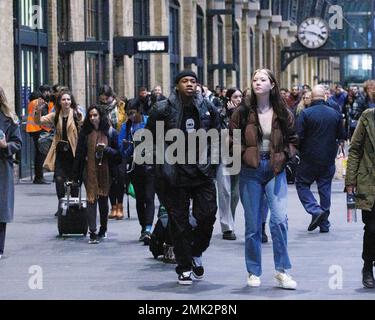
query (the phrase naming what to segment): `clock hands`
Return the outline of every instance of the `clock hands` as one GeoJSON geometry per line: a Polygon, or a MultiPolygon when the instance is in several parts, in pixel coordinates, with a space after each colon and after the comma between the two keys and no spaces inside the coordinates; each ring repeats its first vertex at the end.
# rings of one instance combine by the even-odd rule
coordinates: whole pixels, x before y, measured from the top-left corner
{"type": "Polygon", "coordinates": [[[305,34],[306,33],[314,35],[318,37],[323,40],[326,38],[320,34],[317,33],[312,31],[306,30],[301,33],[305,34]]]}

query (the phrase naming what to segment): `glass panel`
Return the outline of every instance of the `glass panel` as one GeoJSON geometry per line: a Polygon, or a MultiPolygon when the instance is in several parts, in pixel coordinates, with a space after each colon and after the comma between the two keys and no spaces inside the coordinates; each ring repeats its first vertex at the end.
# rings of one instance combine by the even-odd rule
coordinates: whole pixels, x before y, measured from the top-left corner
{"type": "Polygon", "coordinates": [[[20,6],[19,11],[20,9],[21,25],[30,28],[35,29],[35,23],[38,23],[38,27],[42,30],[46,29],[46,21],[45,17],[46,9],[46,2],[43,0],[17,0],[20,6]],[[39,18],[35,17],[40,20],[35,20],[34,17],[37,13],[41,16],[39,18]],[[34,10],[33,6],[39,6],[38,11],[34,10]]]}
{"type": "Polygon", "coordinates": [[[344,58],[345,63],[344,64],[344,72],[345,82],[352,83],[362,83],[366,80],[371,78],[372,66],[373,65],[372,56],[369,54],[360,54],[358,55],[349,55],[344,58]]]}
{"type": "Polygon", "coordinates": [[[109,11],[104,9],[108,4],[108,0],[86,0],[86,40],[99,40],[108,39],[107,31],[108,27],[107,23],[109,19],[109,11]]]}
{"type": "Polygon", "coordinates": [[[149,0],[134,0],[133,3],[134,28],[134,35],[138,36],[141,35],[149,35],[150,33],[149,20],[150,22],[149,13],[149,0]]]}
{"type": "Polygon", "coordinates": [[[57,5],[57,20],[58,40],[61,41],[68,41],[69,39],[69,31],[70,27],[69,22],[69,1],[63,0],[58,0],[57,5]]]}
{"type": "Polygon", "coordinates": [[[262,0],[260,1],[261,9],[268,9],[270,8],[269,5],[270,0],[262,0]]]}

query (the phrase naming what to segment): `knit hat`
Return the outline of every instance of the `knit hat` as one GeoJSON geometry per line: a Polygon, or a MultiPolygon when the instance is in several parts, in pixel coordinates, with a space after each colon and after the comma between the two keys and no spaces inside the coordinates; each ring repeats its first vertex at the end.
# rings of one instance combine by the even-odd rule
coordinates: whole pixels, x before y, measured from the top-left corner
{"type": "Polygon", "coordinates": [[[175,79],[175,84],[178,84],[181,79],[185,77],[192,77],[196,79],[197,80],[198,80],[197,76],[195,72],[191,70],[184,70],[179,73],[178,74],[175,79]]]}

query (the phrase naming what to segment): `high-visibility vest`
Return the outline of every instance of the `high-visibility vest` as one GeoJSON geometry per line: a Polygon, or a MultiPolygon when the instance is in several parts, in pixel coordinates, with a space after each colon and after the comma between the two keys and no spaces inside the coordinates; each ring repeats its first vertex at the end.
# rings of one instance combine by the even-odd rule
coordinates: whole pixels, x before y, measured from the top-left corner
{"type": "MultiPolygon", "coordinates": [[[[43,126],[37,125],[34,118],[35,110],[38,104],[38,99],[34,99],[36,100],[31,101],[28,106],[28,114],[26,128],[26,132],[30,133],[37,132],[44,130],[50,132],[51,128],[43,126]]],[[[48,113],[50,113],[54,107],[54,105],[51,101],[48,105],[48,113]]]]}

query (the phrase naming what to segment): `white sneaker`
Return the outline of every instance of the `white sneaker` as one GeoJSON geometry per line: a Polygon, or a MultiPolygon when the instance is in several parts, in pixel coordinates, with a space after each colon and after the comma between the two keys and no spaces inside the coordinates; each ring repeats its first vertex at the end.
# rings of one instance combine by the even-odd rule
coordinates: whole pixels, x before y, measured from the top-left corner
{"type": "Polygon", "coordinates": [[[252,274],[249,274],[247,281],[248,285],[248,286],[253,287],[259,287],[261,283],[260,277],[258,277],[252,274]]]}
{"type": "Polygon", "coordinates": [[[297,282],[293,280],[291,276],[286,273],[278,272],[277,272],[275,276],[278,286],[279,287],[284,289],[295,290],[297,286],[297,282]]]}

